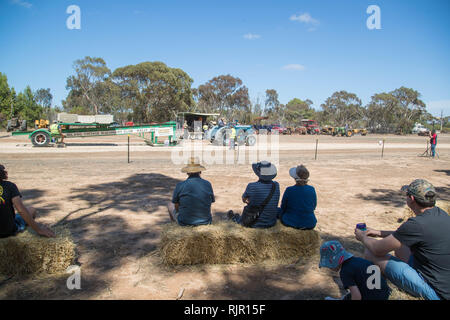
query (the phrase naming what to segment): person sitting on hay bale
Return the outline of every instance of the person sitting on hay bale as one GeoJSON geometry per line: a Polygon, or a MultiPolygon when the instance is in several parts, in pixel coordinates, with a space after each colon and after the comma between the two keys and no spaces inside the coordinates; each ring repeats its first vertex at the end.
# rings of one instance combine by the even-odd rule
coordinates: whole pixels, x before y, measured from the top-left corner
{"type": "Polygon", "coordinates": [[[365,255],[367,259],[378,265],[387,278],[397,287],[413,296],[431,300],[450,299],[450,216],[443,210],[435,206],[437,194],[433,185],[424,179],[416,179],[409,185],[402,187],[402,191],[406,194],[406,202],[408,206],[414,213],[415,217],[409,219],[395,231],[381,231],[368,228],[364,231],[355,228],[355,238],[365,245],[365,255]],[[387,253],[395,250],[395,257],[387,253]],[[383,240],[376,240],[371,237],[381,237],[383,240]]]}
{"type": "Polygon", "coordinates": [[[21,195],[17,187],[14,183],[7,181],[8,175],[6,168],[2,165],[0,165],[0,238],[5,238],[16,235],[16,234],[25,230],[28,224],[39,235],[47,237],[53,237],[55,236],[52,230],[43,225],[36,223],[35,221],[37,210],[31,207],[26,207],[21,200],[21,195]],[[21,214],[15,214],[15,209],[20,213],[21,214]]]}
{"type": "Polygon", "coordinates": [[[339,299],[328,297],[324,298],[327,300],[388,300],[391,292],[384,277],[380,276],[379,287],[374,283],[374,287],[369,287],[372,283],[370,277],[373,277],[373,272],[370,268],[374,266],[372,262],[355,256],[345,250],[339,241],[334,240],[323,243],[320,249],[320,257],[319,268],[326,267],[331,269],[339,273],[344,288],[350,290],[344,296],[339,299]]]}
{"type": "Polygon", "coordinates": [[[215,198],[211,183],[209,181],[205,180],[200,177],[201,172],[206,170],[206,168],[200,165],[199,160],[195,158],[191,158],[189,164],[180,171],[187,173],[188,177],[185,181],[178,183],[173,193],[172,202],[168,204],[169,215],[172,221],[176,222],[181,226],[194,226],[211,224],[212,220],[211,209],[211,204],[215,202],[215,198]]]}
{"type": "Polygon", "coordinates": [[[305,166],[302,165],[289,169],[290,176],[295,179],[296,183],[295,185],[287,188],[283,195],[279,214],[280,222],[285,226],[303,230],[314,229],[317,223],[317,220],[315,216],[314,211],[317,205],[317,196],[314,187],[307,185],[310,173],[305,166]]]}
{"type": "Polygon", "coordinates": [[[277,170],[276,166],[266,161],[260,161],[262,162],[252,164],[252,169],[259,179],[257,182],[249,183],[242,197],[243,202],[247,204],[244,208],[242,215],[234,214],[231,209],[228,213],[228,218],[233,221],[246,227],[259,228],[269,228],[274,226],[277,222],[278,210],[278,204],[280,196],[280,188],[278,182],[272,180],[277,176],[277,170]]]}

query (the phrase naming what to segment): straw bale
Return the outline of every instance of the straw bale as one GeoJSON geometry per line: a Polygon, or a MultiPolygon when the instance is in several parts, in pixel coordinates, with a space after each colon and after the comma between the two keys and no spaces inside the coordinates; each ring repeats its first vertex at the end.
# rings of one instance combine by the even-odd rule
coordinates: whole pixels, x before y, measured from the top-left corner
{"type": "Polygon", "coordinates": [[[0,239],[0,274],[5,274],[7,275],[43,273],[53,274],[65,271],[67,267],[71,265],[75,258],[75,245],[72,240],[69,230],[63,227],[57,227],[53,230],[56,234],[56,238],[47,238],[39,236],[30,228],[16,236],[0,239]]]}
{"type": "Polygon", "coordinates": [[[160,248],[161,256],[164,263],[168,265],[222,264],[248,263],[253,264],[265,261],[271,261],[279,263],[291,263],[295,260],[312,256],[318,252],[320,238],[318,232],[314,230],[299,230],[286,227],[278,223],[274,227],[267,229],[245,228],[232,222],[224,221],[210,225],[193,227],[181,227],[174,223],[163,226],[160,248]]]}

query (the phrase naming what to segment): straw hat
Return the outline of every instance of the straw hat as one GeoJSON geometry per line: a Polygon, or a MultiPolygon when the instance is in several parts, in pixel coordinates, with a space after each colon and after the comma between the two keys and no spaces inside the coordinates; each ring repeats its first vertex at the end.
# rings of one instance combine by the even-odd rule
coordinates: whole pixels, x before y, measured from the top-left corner
{"type": "Polygon", "coordinates": [[[181,172],[188,173],[199,173],[206,170],[206,168],[200,165],[200,162],[198,158],[196,157],[191,157],[189,162],[185,168],[184,166],[181,170],[181,172]]]}

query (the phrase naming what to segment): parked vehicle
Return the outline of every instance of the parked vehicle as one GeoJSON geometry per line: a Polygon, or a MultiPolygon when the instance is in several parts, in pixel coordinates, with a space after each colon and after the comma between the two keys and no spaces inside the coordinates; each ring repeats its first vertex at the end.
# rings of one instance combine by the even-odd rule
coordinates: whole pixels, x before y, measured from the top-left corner
{"type": "Polygon", "coordinates": [[[302,125],[306,128],[308,134],[320,134],[320,129],[317,121],[316,120],[304,119],[301,121],[302,125]]]}
{"type": "Polygon", "coordinates": [[[7,126],[6,128],[7,132],[16,131],[26,131],[27,129],[27,121],[25,120],[20,120],[17,118],[13,118],[7,121],[7,126]]]}
{"type": "MultiPolygon", "coordinates": [[[[236,133],[236,139],[238,145],[243,145],[252,146],[256,143],[256,139],[254,135],[255,131],[251,125],[235,125],[236,133]]],[[[226,126],[215,126],[206,133],[206,139],[209,139],[212,144],[224,146],[229,146],[229,139],[226,133],[230,128],[227,124],[226,126]]]]}
{"type": "Polygon", "coordinates": [[[282,134],[288,134],[288,129],[284,127],[283,127],[280,125],[272,125],[271,130],[272,133],[276,133],[275,132],[281,135],[282,134]]]}
{"type": "Polygon", "coordinates": [[[415,125],[413,129],[412,128],[412,133],[414,134],[418,134],[420,136],[427,136],[429,134],[429,130],[423,125],[419,123],[415,123],[415,125]]]}

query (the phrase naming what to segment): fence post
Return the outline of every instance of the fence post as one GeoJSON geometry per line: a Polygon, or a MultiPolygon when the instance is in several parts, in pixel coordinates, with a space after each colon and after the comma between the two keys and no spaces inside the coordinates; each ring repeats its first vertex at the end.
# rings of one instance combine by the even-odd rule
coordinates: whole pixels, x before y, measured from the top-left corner
{"type": "Polygon", "coordinates": [[[128,135],[128,163],[130,163],[130,135],[128,135]]]}
{"type": "Polygon", "coordinates": [[[315,154],[315,160],[317,160],[318,145],[318,139],[316,139],[316,143],[315,154]]]}

